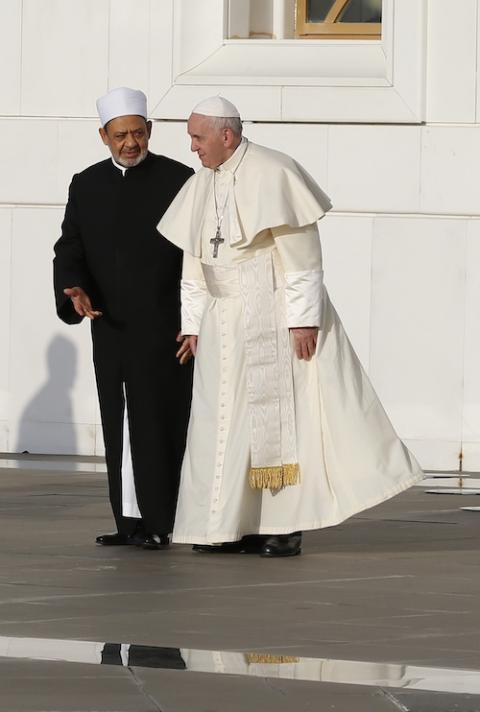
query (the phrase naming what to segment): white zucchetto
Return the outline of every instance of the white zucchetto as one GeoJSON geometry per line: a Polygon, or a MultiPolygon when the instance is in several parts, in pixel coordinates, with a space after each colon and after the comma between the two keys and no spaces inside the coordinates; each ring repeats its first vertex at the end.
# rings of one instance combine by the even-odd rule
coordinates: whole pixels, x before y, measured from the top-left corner
{"type": "Polygon", "coordinates": [[[223,118],[240,118],[240,114],[237,108],[228,100],[220,96],[213,96],[200,102],[193,108],[192,113],[200,114],[202,115],[223,118]]]}
{"type": "Polygon", "coordinates": [[[103,96],[97,99],[96,103],[98,114],[103,128],[110,120],[121,116],[134,115],[138,115],[147,119],[147,98],[143,92],[126,87],[119,87],[113,89],[103,96]]]}

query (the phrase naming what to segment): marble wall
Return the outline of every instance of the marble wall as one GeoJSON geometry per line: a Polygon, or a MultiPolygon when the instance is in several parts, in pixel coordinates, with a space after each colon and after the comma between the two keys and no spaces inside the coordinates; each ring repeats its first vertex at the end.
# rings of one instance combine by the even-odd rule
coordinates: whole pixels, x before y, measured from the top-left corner
{"type": "MultiPolygon", "coordinates": [[[[320,223],[327,285],[353,342],[393,422],[426,468],[456,468],[462,448],[466,469],[480,468],[480,281],[476,270],[480,260],[480,143],[478,47],[479,43],[478,0],[464,0],[455,10],[456,34],[452,34],[447,0],[431,0],[427,4],[425,122],[414,125],[387,124],[247,122],[244,131],[253,140],[289,153],[303,164],[332,198],[335,210],[320,223]]],[[[68,328],[55,317],[51,283],[52,246],[58,235],[71,174],[108,155],[97,134],[94,99],[111,87],[124,84],[143,88],[149,95],[152,112],[171,87],[175,26],[172,0],[3,0],[0,67],[10,68],[1,75],[0,128],[4,137],[0,173],[0,428],[0,450],[91,454],[103,451],[92,368],[88,324],[68,328]]],[[[197,158],[190,153],[184,122],[157,118],[151,148],[197,167],[197,158]]],[[[208,87],[197,87],[201,97],[209,93],[208,87]]]]}

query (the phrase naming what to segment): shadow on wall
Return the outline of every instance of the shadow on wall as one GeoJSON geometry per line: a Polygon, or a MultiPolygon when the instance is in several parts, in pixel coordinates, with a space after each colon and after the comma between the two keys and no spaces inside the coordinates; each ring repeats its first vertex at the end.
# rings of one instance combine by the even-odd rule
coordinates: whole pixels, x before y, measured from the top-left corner
{"type": "Polygon", "coordinates": [[[77,453],[77,441],[72,414],[71,390],[75,381],[77,370],[77,353],[75,344],[64,336],[58,335],[51,340],[47,353],[48,379],[28,404],[22,414],[19,422],[17,443],[15,448],[15,452],[58,453],[77,453]]]}

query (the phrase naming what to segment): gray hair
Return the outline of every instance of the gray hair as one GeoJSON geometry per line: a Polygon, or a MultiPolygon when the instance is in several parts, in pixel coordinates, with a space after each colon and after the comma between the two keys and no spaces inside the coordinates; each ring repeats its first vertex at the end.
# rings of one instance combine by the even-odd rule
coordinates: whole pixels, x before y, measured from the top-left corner
{"type": "Polygon", "coordinates": [[[242,122],[240,118],[234,117],[209,117],[211,121],[212,125],[216,130],[220,131],[224,129],[229,129],[237,136],[242,137],[242,122]]]}

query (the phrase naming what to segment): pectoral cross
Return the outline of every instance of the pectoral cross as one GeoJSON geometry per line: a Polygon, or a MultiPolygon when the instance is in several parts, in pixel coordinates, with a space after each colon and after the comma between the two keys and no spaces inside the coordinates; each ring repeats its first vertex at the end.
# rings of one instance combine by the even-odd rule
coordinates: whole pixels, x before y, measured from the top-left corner
{"type": "Polygon", "coordinates": [[[210,240],[210,243],[214,246],[213,251],[213,255],[212,253],[213,258],[217,258],[218,256],[218,248],[220,244],[224,243],[225,240],[221,237],[221,235],[220,226],[217,226],[215,237],[210,240]]]}

